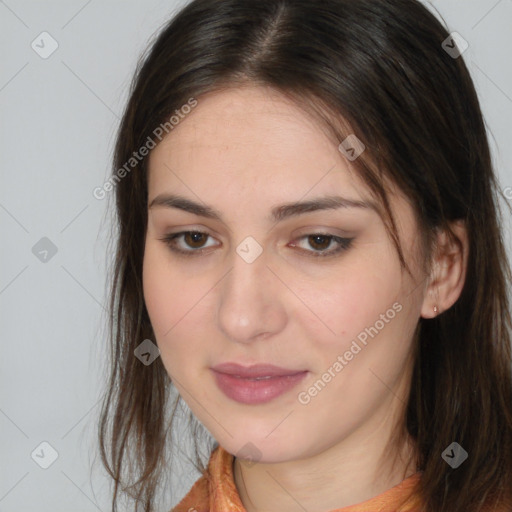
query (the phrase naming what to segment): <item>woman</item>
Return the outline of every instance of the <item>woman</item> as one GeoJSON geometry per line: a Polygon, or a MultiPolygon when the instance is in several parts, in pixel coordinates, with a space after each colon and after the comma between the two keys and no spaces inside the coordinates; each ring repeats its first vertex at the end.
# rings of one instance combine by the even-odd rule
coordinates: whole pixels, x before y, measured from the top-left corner
{"type": "Polygon", "coordinates": [[[512,393],[508,263],[499,226],[498,190],[479,102],[456,41],[426,8],[414,0],[194,0],[182,9],[162,31],[138,69],[117,139],[114,173],[118,232],[111,304],[112,372],[102,414],[100,434],[103,461],[115,481],[113,511],[120,486],[148,511],[153,510],[175,408],[171,393],[174,389],[217,442],[202,476],[173,511],[262,511],[270,510],[475,512],[512,510],[512,393]]]}

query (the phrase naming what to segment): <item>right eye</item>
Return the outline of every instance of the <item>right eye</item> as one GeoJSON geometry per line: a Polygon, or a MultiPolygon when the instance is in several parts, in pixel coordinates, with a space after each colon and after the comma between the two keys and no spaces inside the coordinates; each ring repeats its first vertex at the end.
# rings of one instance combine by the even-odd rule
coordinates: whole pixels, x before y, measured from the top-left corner
{"type": "Polygon", "coordinates": [[[204,249],[212,246],[204,246],[204,244],[208,238],[212,238],[207,233],[196,231],[186,231],[173,234],[167,235],[161,239],[169,248],[173,252],[189,256],[198,256],[204,253],[204,249]]]}

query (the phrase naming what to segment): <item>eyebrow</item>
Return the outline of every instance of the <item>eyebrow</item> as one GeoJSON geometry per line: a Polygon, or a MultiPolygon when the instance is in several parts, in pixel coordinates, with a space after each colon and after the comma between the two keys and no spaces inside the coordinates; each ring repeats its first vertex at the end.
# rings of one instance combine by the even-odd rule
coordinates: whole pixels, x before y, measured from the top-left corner
{"type": "MultiPolygon", "coordinates": [[[[345,208],[358,208],[371,210],[378,212],[376,204],[370,201],[355,200],[346,198],[339,196],[328,196],[300,202],[287,203],[272,208],[269,221],[279,222],[291,217],[305,214],[316,211],[329,210],[333,210],[345,208]]],[[[205,218],[222,221],[222,214],[212,207],[195,202],[182,196],[170,194],[161,194],[154,198],[149,205],[148,209],[155,207],[173,208],[188,212],[205,218]]]]}

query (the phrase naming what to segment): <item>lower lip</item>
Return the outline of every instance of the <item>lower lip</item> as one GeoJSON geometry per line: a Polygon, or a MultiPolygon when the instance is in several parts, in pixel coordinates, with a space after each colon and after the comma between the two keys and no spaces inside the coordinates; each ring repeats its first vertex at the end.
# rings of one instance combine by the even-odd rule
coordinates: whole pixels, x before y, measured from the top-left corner
{"type": "Polygon", "coordinates": [[[278,376],[257,380],[252,379],[235,377],[235,376],[213,371],[218,386],[223,393],[229,398],[241,403],[248,404],[259,404],[268,402],[290,390],[303,380],[308,372],[306,371],[292,375],[284,376],[278,376]]]}

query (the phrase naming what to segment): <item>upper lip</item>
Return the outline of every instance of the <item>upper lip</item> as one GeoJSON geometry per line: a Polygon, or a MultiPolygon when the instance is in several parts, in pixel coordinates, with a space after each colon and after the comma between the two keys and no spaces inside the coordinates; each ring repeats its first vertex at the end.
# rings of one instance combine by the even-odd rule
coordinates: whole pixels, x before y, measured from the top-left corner
{"type": "Polygon", "coordinates": [[[212,367],[213,370],[217,372],[244,378],[249,378],[281,376],[287,376],[302,373],[307,370],[298,370],[288,369],[269,364],[257,364],[250,366],[243,366],[239,364],[230,362],[231,363],[225,363],[212,367]]]}

